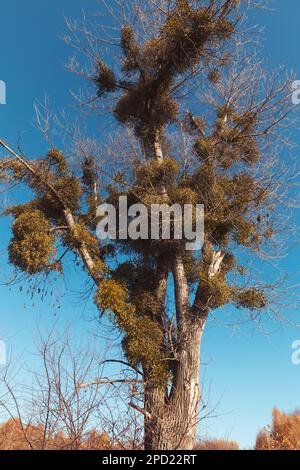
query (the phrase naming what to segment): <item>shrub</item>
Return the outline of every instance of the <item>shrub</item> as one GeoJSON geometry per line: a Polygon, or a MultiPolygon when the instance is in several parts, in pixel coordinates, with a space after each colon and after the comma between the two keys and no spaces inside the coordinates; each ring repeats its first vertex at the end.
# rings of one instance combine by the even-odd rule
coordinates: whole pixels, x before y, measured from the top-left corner
{"type": "Polygon", "coordinates": [[[278,409],[274,408],[273,413],[272,425],[264,429],[258,434],[256,442],[255,450],[300,450],[300,415],[299,411],[289,414],[282,413],[278,409]]]}
{"type": "Polygon", "coordinates": [[[196,444],[194,448],[196,450],[208,450],[206,451],[213,450],[229,450],[227,451],[234,450],[239,450],[239,447],[237,443],[233,441],[229,441],[221,439],[216,439],[212,440],[208,440],[204,441],[204,440],[197,443],[196,444]]]}

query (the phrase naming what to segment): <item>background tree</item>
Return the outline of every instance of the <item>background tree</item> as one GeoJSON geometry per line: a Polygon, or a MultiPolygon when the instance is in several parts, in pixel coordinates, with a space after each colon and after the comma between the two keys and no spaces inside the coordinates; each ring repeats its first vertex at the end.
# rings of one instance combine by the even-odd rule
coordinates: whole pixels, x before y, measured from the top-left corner
{"type": "Polygon", "coordinates": [[[55,270],[64,271],[65,253],[73,252],[93,281],[95,290],[94,298],[101,316],[106,313],[123,336],[122,345],[126,360],[143,382],[143,407],[133,401],[129,404],[145,416],[145,449],[189,449],[193,448],[199,417],[200,388],[199,381],[201,339],[209,315],[228,304],[248,310],[252,320],[268,307],[267,284],[254,271],[250,272],[247,256],[252,260],[278,256],[273,247],[285,228],[286,212],[283,205],[288,192],[288,171],[277,155],[287,136],[282,130],[288,115],[289,83],[280,71],[275,74],[265,73],[255,53],[253,32],[247,28],[246,11],[250,3],[236,0],[149,0],[142,2],[115,1],[109,8],[111,32],[118,28],[118,38],[107,35],[93,38],[84,26],[68,22],[71,33],[64,39],[80,48],[78,38],[82,32],[87,40],[82,46],[93,66],[80,69],[74,58],[69,67],[89,79],[97,95],[86,103],[99,114],[109,111],[116,121],[128,133],[123,137],[122,150],[107,137],[103,161],[99,165],[99,154],[78,137],[72,142],[81,155],[80,161],[74,159],[74,153],[60,150],[53,144],[44,158],[33,160],[13,151],[4,141],[0,142],[9,155],[1,161],[1,178],[5,183],[19,182],[28,186],[34,195],[31,201],[5,210],[16,219],[12,226],[13,236],[9,248],[9,259],[16,269],[33,278],[41,274],[48,276],[55,270]],[[110,244],[100,244],[96,237],[97,205],[104,200],[118,206],[118,195],[127,195],[129,204],[142,203],[149,207],[154,203],[205,204],[205,241],[201,253],[186,251],[186,240],[120,240],[110,244]],[[108,45],[119,52],[108,57],[108,45]]]}
{"type": "Polygon", "coordinates": [[[99,353],[98,342],[92,340],[84,344],[74,340],[69,329],[60,331],[56,325],[48,334],[39,332],[33,365],[22,364],[18,361],[9,360],[7,366],[0,371],[0,449],[64,450],[127,449],[139,449],[142,443],[142,425],[141,420],[132,409],[126,406],[132,391],[129,384],[125,387],[117,381],[105,377],[106,367],[103,351],[99,353]],[[83,386],[96,378],[98,378],[92,387],[83,386]],[[26,379],[20,374],[26,369],[26,379]],[[117,401],[119,406],[114,406],[117,401]]]}

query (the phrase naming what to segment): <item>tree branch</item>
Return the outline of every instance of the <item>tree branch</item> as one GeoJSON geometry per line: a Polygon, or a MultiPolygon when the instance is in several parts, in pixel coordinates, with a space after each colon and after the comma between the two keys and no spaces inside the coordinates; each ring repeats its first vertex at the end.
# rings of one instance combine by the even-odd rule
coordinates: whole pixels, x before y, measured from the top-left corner
{"type": "MultiPolygon", "coordinates": [[[[61,198],[56,190],[42,175],[38,173],[30,163],[23,157],[22,157],[12,150],[4,141],[0,139],[0,145],[5,149],[18,161],[33,175],[45,185],[47,189],[51,192],[61,207],[68,228],[71,233],[75,226],[75,221],[72,212],[61,198]]],[[[93,279],[98,286],[102,278],[101,274],[95,271],[95,264],[84,242],[82,242],[78,250],[89,273],[93,279]]]]}
{"type": "Polygon", "coordinates": [[[172,271],[174,280],[175,288],[175,295],[176,309],[177,323],[179,326],[184,319],[186,315],[187,308],[189,307],[189,291],[188,284],[186,276],[185,269],[181,255],[175,255],[172,261],[172,271]]]}
{"type": "Polygon", "coordinates": [[[124,383],[122,384],[131,383],[144,383],[144,381],[143,380],[133,379],[124,379],[108,380],[110,379],[100,380],[101,379],[86,383],[78,384],[78,388],[87,388],[94,385],[113,385],[117,383],[124,383]]]}
{"type": "Polygon", "coordinates": [[[144,415],[148,420],[151,420],[152,418],[151,414],[144,409],[135,404],[131,402],[129,404],[130,407],[144,415]]]}

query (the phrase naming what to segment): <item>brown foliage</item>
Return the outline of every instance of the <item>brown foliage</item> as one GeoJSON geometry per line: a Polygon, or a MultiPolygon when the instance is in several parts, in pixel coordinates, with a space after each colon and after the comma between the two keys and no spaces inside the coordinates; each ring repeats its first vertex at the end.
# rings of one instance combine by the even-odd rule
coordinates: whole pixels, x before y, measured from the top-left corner
{"type": "Polygon", "coordinates": [[[291,414],[287,414],[280,412],[277,408],[273,408],[273,414],[272,425],[264,429],[258,434],[256,442],[255,450],[300,450],[300,414],[298,410],[291,414]]]}
{"type": "Polygon", "coordinates": [[[233,441],[229,441],[222,439],[213,439],[215,440],[211,440],[201,441],[197,443],[196,444],[194,448],[196,450],[226,450],[230,451],[231,450],[239,450],[239,447],[237,443],[233,441]]]}
{"type": "MultiPolygon", "coordinates": [[[[70,450],[74,449],[74,443],[61,431],[57,433],[52,437],[48,437],[46,445],[44,443],[44,430],[42,424],[34,425],[29,424],[27,425],[23,424],[19,419],[12,419],[0,425],[0,450],[44,450],[45,448],[48,450],[70,450]]],[[[94,429],[86,435],[84,440],[80,445],[78,449],[81,450],[103,450],[112,448],[108,435],[104,432],[100,434],[94,429]]]]}

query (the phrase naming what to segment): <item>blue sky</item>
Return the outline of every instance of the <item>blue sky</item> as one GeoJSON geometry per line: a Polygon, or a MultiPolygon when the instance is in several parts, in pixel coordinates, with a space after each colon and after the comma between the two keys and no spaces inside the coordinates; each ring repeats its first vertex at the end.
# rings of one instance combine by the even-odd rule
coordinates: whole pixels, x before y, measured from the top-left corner
{"type": "MultiPolygon", "coordinates": [[[[205,394],[204,398],[209,397],[210,406],[218,405],[213,417],[203,422],[202,435],[227,438],[237,440],[242,447],[252,447],[258,430],[270,422],[273,405],[288,412],[300,407],[300,368],[291,364],[291,344],[296,339],[300,339],[300,330],[287,324],[267,325],[274,334],[266,334],[249,327],[237,329],[225,328],[211,320],[205,334],[202,355],[205,394]]],[[[71,51],[57,36],[65,30],[63,14],[75,18],[79,17],[83,8],[93,13],[98,8],[95,0],[28,0],[24,2],[17,0],[3,0],[1,4],[0,55],[0,80],[5,80],[7,87],[7,104],[0,107],[0,136],[14,144],[20,137],[24,149],[33,157],[44,152],[46,146],[31,123],[34,119],[33,101],[43,99],[45,93],[50,97],[52,109],[58,110],[74,103],[69,91],[79,89],[78,79],[66,72],[63,65],[71,51]]],[[[0,286],[0,338],[4,339],[15,355],[20,355],[29,361],[33,347],[31,338],[38,321],[47,327],[56,321],[73,323],[77,334],[83,336],[94,328],[94,323],[90,321],[94,314],[93,305],[82,306],[73,291],[80,285],[79,277],[72,275],[66,297],[65,288],[61,280],[55,285],[61,309],[53,306],[49,299],[44,304],[35,299],[34,308],[29,297],[17,287],[0,286]]],[[[257,14],[257,23],[265,25],[264,40],[264,56],[275,68],[283,63],[294,70],[300,79],[300,31],[299,27],[300,5],[299,0],[278,0],[273,2],[274,12],[257,14]]],[[[293,277],[293,283],[300,281],[298,261],[300,253],[299,247],[291,246],[291,253],[282,263],[293,277]]],[[[1,251],[5,249],[9,236],[7,220],[0,220],[1,251]]],[[[1,257],[1,281],[9,274],[4,256],[1,257]]],[[[297,320],[298,311],[288,312],[297,320]]]]}

